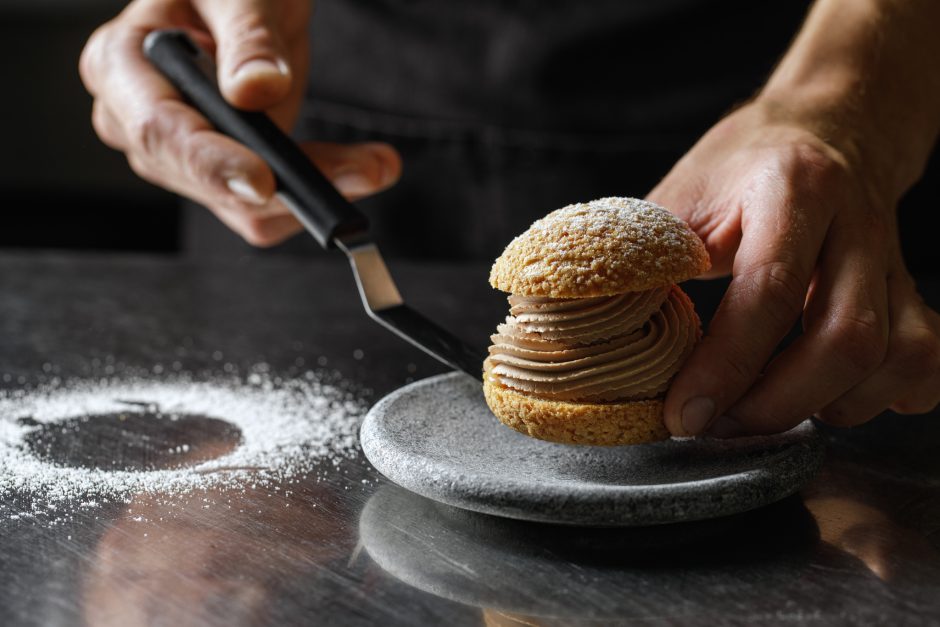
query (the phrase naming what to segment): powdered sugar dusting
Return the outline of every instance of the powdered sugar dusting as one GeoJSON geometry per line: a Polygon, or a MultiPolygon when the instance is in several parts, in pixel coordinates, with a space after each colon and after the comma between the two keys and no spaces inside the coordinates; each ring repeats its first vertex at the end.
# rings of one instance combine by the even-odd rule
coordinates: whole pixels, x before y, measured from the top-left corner
{"type": "MultiPolygon", "coordinates": [[[[243,379],[194,380],[182,374],[169,378],[112,378],[92,381],[84,380],[51,383],[36,389],[10,391],[0,394],[0,495],[19,494],[29,497],[31,511],[12,516],[41,515],[43,510],[94,507],[101,501],[125,500],[137,494],[177,494],[216,486],[230,488],[245,485],[274,484],[305,473],[329,459],[335,464],[357,452],[357,428],[368,406],[356,393],[338,383],[328,383],[312,370],[299,378],[284,379],[272,376],[264,368],[243,379]],[[228,453],[187,466],[152,470],[113,470],[91,467],[67,466],[36,455],[27,444],[28,436],[38,430],[86,416],[156,412],[172,421],[176,415],[200,415],[221,419],[241,432],[240,440],[228,453]]],[[[166,454],[189,454],[189,445],[179,444],[166,454]]]]}
{"type": "Polygon", "coordinates": [[[611,197],[564,207],[533,223],[529,229],[514,239],[493,266],[489,280],[494,287],[514,294],[560,298],[577,298],[616,294],[631,291],[641,291],[691,278],[707,269],[710,264],[703,243],[685,222],[658,205],[641,199],[611,197]]]}

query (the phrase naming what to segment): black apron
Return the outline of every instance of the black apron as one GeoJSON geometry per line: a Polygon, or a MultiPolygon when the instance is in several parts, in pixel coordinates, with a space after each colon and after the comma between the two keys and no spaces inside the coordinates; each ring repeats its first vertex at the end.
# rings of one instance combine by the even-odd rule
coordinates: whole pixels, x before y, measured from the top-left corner
{"type": "MultiPolygon", "coordinates": [[[[312,59],[308,104],[296,131],[297,138],[330,141],[382,140],[397,146],[404,158],[404,175],[397,187],[360,203],[384,252],[393,257],[491,259],[533,220],[565,204],[613,195],[644,196],[710,125],[760,87],[800,26],[810,0],[765,3],[735,0],[318,0],[311,25],[312,59]]],[[[243,245],[205,213],[191,216],[189,247],[212,251],[244,249],[243,245]]],[[[300,236],[272,251],[294,253],[316,251],[315,242],[300,236]]]]}

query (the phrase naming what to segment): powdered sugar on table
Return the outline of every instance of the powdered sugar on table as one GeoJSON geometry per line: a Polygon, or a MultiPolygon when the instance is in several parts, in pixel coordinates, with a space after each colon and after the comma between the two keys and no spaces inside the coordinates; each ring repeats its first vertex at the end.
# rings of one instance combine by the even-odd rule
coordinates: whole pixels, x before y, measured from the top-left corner
{"type": "MultiPolygon", "coordinates": [[[[255,371],[245,379],[237,378],[198,380],[180,374],[170,378],[116,378],[59,382],[28,390],[0,392],[0,494],[28,495],[33,513],[46,508],[97,505],[97,500],[118,500],[144,493],[175,494],[214,486],[231,487],[279,482],[304,473],[328,460],[335,464],[357,451],[356,431],[367,406],[357,394],[338,383],[326,383],[318,374],[311,371],[300,377],[284,379],[255,371]],[[185,467],[150,470],[127,470],[63,465],[36,455],[26,443],[31,432],[78,418],[117,413],[130,414],[156,411],[173,421],[175,415],[201,415],[227,421],[241,432],[240,442],[224,455],[185,467]]],[[[188,445],[180,445],[176,453],[187,453],[188,445]]]]}

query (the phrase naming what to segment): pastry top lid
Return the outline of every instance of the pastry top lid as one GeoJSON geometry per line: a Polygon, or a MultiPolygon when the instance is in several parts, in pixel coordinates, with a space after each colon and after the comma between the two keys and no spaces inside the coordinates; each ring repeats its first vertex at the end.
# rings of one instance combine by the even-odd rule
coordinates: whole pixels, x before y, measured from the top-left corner
{"type": "Polygon", "coordinates": [[[552,212],[533,223],[529,229],[515,238],[495,262],[490,273],[490,283],[494,288],[517,295],[559,298],[579,298],[646,290],[683,281],[703,273],[710,268],[710,261],[702,241],[684,221],[654,203],[640,199],[612,197],[567,206],[552,212]]]}

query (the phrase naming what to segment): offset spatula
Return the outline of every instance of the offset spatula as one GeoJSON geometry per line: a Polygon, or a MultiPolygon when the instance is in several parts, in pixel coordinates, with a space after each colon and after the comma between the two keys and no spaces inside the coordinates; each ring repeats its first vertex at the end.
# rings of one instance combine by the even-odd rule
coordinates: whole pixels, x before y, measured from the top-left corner
{"type": "Polygon", "coordinates": [[[182,31],[164,30],[150,33],[143,44],[144,53],[187,99],[198,110],[222,133],[245,145],[264,159],[276,175],[278,196],[323,248],[340,248],[350,260],[362,300],[369,315],[381,324],[445,364],[477,378],[481,375],[484,352],[473,348],[405,304],[376,246],[369,238],[367,218],[340,195],[292,140],[277,127],[265,113],[241,111],[228,104],[218,90],[214,61],[182,31]]]}

